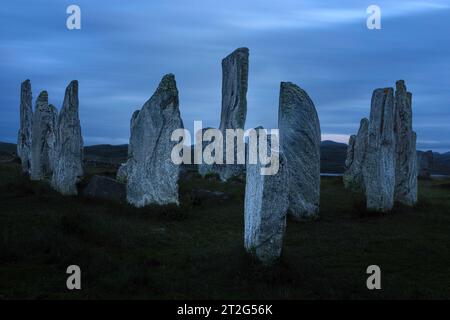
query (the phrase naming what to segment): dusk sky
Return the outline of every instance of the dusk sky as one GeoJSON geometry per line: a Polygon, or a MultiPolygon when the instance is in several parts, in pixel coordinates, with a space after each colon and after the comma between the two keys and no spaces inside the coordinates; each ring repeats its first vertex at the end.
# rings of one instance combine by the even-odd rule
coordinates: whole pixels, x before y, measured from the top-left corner
{"type": "Polygon", "coordinates": [[[247,128],[261,126],[276,129],[280,81],[292,81],[308,92],[318,111],[323,138],[346,143],[350,134],[356,133],[361,118],[369,116],[371,93],[376,88],[394,86],[397,79],[404,79],[408,88],[413,94],[414,129],[418,135],[418,150],[450,151],[450,1],[408,1],[354,0],[312,1],[290,0],[272,1],[241,0],[215,1],[211,0],[131,1],[54,0],[30,1],[2,1],[0,12],[0,141],[16,142],[19,119],[19,101],[20,85],[23,80],[31,79],[34,101],[41,90],[48,90],[50,102],[60,110],[65,88],[72,79],[79,79],[80,116],[85,144],[126,144],[129,138],[129,122],[133,111],[140,108],[153,93],[165,73],[175,73],[180,97],[180,107],[185,127],[193,131],[193,120],[202,120],[205,126],[218,127],[220,120],[221,98],[221,59],[239,47],[248,47],[250,51],[247,128]],[[81,30],[67,30],[66,25],[66,9],[71,3],[81,7],[81,30]],[[369,30],[366,26],[366,9],[373,3],[381,8],[381,30],[369,30]]]}

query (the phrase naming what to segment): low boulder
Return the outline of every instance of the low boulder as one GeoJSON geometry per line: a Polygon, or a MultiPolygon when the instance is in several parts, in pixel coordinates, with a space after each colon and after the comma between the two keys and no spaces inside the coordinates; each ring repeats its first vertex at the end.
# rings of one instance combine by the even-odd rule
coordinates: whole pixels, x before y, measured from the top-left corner
{"type": "Polygon", "coordinates": [[[119,182],[113,179],[107,177],[95,175],[90,181],[83,193],[86,198],[100,199],[121,202],[125,202],[126,198],[126,188],[125,184],[119,182]]]}

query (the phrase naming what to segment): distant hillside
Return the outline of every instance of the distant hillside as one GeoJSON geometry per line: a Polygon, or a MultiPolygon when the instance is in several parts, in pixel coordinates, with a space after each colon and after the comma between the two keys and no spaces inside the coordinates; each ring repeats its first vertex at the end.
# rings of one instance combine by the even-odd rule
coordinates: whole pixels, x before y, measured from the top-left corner
{"type": "Polygon", "coordinates": [[[0,142],[0,151],[1,151],[5,153],[14,154],[16,153],[16,144],[0,142]]]}
{"type": "Polygon", "coordinates": [[[326,140],[321,142],[321,173],[343,173],[345,169],[345,162],[347,150],[347,144],[326,140]]]}
{"type": "MultiPolygon", "coordinates": [[[[321,173],[343,173],[345,168],[345,161],[347,149],[347,144],[330,141],[323,141],[321,144],[321,173]]],[[[126,161],[128,150],[128,145],[96,145],[85,147],[84,152],[86,162],[99,163],[103,163],[117,165],[126,161]]],[[[433,153],[434,157],[434,166],[432,172],[434,174],[450,175],[450,152],[441,154],[439,153],[433,153]]],[[[0,154],[4,155],[16,153],[16,144],[4,143],[0,142],[0,154]]]]}
{"type": "Polygon", "coordinates": [[[90,161],[94,161],[107,163],[114,164],[119,164],[124,162],[127,160],[128,150],[128,145],[96,145],[92,146],[88,146],[84,148],[84,154],[85,160],[90,161]]]}
{"type": "Polygon", "coordinates": [[[445,153],[441,154],[439,153],[433,152],[433,168],[432,172],[433,174],[437,174],[450,175],[450,152],[445,153]]]}

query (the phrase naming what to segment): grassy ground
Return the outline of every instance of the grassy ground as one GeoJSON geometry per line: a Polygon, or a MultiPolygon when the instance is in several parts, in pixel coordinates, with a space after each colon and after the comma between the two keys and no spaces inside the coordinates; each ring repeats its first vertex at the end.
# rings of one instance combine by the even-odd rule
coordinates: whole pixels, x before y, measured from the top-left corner
{"type": "MultiPolygon", "coordinates": [[[[398,208],[390,215],[379,216],[367,215],[361,208],[361,204],[343,189],[340,178],[322,178],[321,220],[305,223],[288,222],[284,251],[279,265],[269,269],[262,268],[244,253],[243,246],[243,201],[245,184],[241,181],[234,181],[226,184],[193,176],[181,185],[182,207],[134,209],[126,205],[60,196],[44,184],[30,182],[20,175],[17,165],[0,165],[0,298],[61,299],[84,298],[149,298],[158,299],[195,298],[206,299],[229,298],[307,299],[328,298],[334,299],[361,298],[450,298],[450,181],[428,181],[420,183],[420,202],[415,209],[398,208]],[[191,203],[189,195],[193,186],[232,193],[232,199],[226,202],[191,203]],[[82,272],[82,291],[68,291],[66,287],[66,267],[72,264],[80,265],[82,272]],[[370,291],[366,289],[366,267],[374,263],[382,268],[382,290],[370,291]]],[[[97,173],[111,173],[107,170],[97,169],[97,173]]]]}

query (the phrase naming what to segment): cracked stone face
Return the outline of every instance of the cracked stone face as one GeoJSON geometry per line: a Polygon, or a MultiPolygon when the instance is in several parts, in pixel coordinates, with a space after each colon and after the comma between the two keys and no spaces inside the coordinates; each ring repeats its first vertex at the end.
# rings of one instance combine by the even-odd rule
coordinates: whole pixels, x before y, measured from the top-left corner
{"type": "Polygon", "coordinates": [[[176,129],[184,128],[180,115],[178,93],[174,75],[168,74],[163,77],[155,93],[144,105],[140,111],[134,113],[131,122],[131,134],[127,166],[127,201],[137,207],[143,207],[150,204],[166,205],[171,203],[178,204],[178,182],[180,166],[173,163],[171,159],[171,151],[178,142],[171,141],[172,132],[176,129]]]}
{"type": "MultiPolygon", "coordinates": [[[[245,227],[244,244],[247,251],[251,253],[265,265],[271,265],[280,257],[282,249],[283,241],[286,225],[286,216],[288,208],[288,202],[289,178],[286,166],[286,159],[282,153],[279,154],[280,163],[278,172],[274,175],[261,175],[261,169],[263,166],[259,160],[257,164],[247,163],[246,170],[246,178],[245,207],[244,211],[245,227]]],[[[270,149],[270,134],[267,137],[267,148],[270,149]]],[[[260,146],[258,142],[258,150],[260,146]]]]}
{"type": "Polygon", "coordinates": [[[282,82],[280,88],[280,99],[278,119],[278,123],[280,138],[280,145],[287,161],[287,169],[289,173],[289,213],[294,218],[299,220],[312,219],[318,217],[320,197],[320,147],[321,135],[319,119],[314,104],[306,92],[296,85],[289,82],[282,82]]]}
{"type": "MultiPolygon", "coordinates": [[[[244,129],[245,125],[247,110],[247,98],[249,58],[249,52],[248,48],[239,48],[222,60],[222,97],[221,120],[219,128],[222,132],[224,145],[226,144],[226,138],[225,129],[244,129]]],[[[244,170],[244,165],[238,164],[236,155],[234,159],[234,164],[226,163],[226,158],[224,154],[224,165],[216,164],[212,165],[202,164],[199,165],[199,172],[202,176],[208,173],[217,173],[222,181],[226,181],[232,177],[241,175],[244,170]]],[[[235,155],[237,154],[236,141],[235,143],[235,155]]]]}
{"type": "Polygon", "coordinates": [[[53,188],[62,194],[67,195],[77,195],[77,183],[83,175],[83,142],[79,117],[78,82],[77,80],[70,82],[66,89],[62,108],[58,117],[56,138],[55,157],[52,181],[53,188]]]}
{"type": "Polygon", "coordinates": [[[368,135],[368,142],[366,160],[366,164],[364,167],[364,175],[367,205],[367,209],[375,211],[386,212],[392,209],[394,202],[395,178],[396,171],[395,166],[395,162],[394,107],[394,90],[391,88],[377,89],[373,92],[372,98],[368,135]]]}
{"type": "Polygon", "coordinates": [[[32,137],[31,162],[30,178],[33,180],[41,180],[48,177],[51,177],[53,171],[55,154],[57,110],[54,106],[48,104],[48,95],[46,91],[40,93],[36,103],[35,111],[33,116],[32,137]]]}

